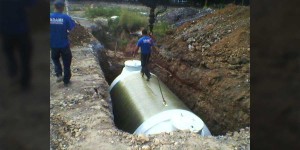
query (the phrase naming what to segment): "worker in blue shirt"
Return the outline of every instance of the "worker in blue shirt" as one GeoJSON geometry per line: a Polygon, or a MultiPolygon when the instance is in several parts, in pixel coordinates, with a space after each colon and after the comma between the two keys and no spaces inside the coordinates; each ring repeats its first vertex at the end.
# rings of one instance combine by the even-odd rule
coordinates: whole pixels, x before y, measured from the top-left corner
{"type": "Polygon", "coordinates": [[[148,66],[151,54],[152,49],[154,45],[154,42],[152,38],[147,34],[147,30],[145,29],[143,29],[142,32],[142,36],[138,41],[136,45],[136,47],[134,51],[134,54],[138,52],[139,48],[141,48],[141,64],[142,68],[141,72],[142,74],[142,78],[146,73],[147,79],[148,82],[151,77],[151,75],[148,66]]]}
{"type": "Polygon", "coordinates": [[[58,0],[54,2],[54,4],[55,12],[50,14],[50,40],[51,54],[51,58],[53,62],[55,67],[55,71],[57,78],[57,82],[59,82],[63,81],[66,87],[69,84],[71,76],[71,72],[70,68],[72,59],[72,54],[70,49],[70,45],[68,37],[69,32],[75,27],[75,23],[71,18],[71,17],[63,13],[65,5],[64,1],[60,0],[58,0]],[[64,75],[62,78],[62,69],[60,61],[60,55],[62,58],[64,68],[63,73],[64,71],[64,75]]]}

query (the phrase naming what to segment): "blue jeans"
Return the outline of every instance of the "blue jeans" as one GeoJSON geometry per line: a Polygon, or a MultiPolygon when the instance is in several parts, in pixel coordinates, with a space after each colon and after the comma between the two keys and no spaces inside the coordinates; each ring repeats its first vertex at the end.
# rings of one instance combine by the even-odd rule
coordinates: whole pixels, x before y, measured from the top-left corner
{"type": "Polygon", "coordinates": [[[62,68],[59,58],[60,60],[60,55],[62,58],[64,69],[64,75],[63,79],[64,83],[69,83],[71,76],[71,72],[70,68],[72,59],[72,54],[69,46],[65,48],[51,48],[51,58],[54,64],[55,68],[55,72],[57,77],[60,76],[62,76],[62,68]]]}

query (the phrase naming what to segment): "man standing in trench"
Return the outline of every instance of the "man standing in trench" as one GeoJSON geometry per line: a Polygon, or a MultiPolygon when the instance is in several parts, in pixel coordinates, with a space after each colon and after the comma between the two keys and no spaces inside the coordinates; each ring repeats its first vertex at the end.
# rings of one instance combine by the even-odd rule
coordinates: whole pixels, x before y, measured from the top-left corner
{"type": "Polygon", "coordinates": [[[71,17],[63,13],[65,5],[64,1],[62,0],[57,0],[54,2],[55,12],[50,14],[50,39],[51,53],[51,57],[55,67],[55,71],[57,78],[57,82],[59,82],[63,81],[65,86],[69,84],[71,76],[71,72],[70,68],[72,59],[72,54],[70,49],[68,35],[71,30],[75,28],[75,23],[71,18],[71,17]],[[62,56],[62,58],[64,69],[64,75],[62,78],[62,69],[60,61],[60,56],[62,56]]]}
{"type": "Polygon", "coordinates": [[[149,81],[151,77],[151,75],[148,67],[149,61],[151,55],[151,51],[154,45],[153,39],[149,36],[148,37],[147,31],[148,30],[144,29],[142,31],[142,36],[138,41],[136,47],[134,51],[134,54],[138,52],[139,48],[141,48],[141,64],[142,68],[141,72],[143,77],[145,73],[147,77],[147,81],[149,81]]]}

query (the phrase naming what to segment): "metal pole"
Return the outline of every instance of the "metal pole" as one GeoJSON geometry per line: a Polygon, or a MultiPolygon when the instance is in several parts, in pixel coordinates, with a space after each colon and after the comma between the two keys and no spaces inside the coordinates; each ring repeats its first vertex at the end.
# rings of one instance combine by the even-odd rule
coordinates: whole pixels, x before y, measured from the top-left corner
{"type": "Polygon", "coordinates": [[[69,11],[68,6],[69,8],[68,0],[65,0],[66,8],[66,14],[69,15],[69,11]]]}

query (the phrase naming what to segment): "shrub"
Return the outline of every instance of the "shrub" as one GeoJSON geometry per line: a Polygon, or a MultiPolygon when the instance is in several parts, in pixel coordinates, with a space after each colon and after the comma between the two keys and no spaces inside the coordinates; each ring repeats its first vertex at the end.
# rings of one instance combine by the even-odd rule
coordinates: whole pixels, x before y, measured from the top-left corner
{"type": "Polygon", "coordinates": [[[101,17],[99,16],[104,17],[119,16],[120,16],[121,12],[121,8],[119,7],[101,7],[99,8],[87,8],[85,12],[85,15],[90,18],[101,17]]]}
{"type": "Polygon", "coordinates": [[[166,35],[166,33],[170,28],[169,29],[169,24],[165,22],[160,22],[155,24],[154,23],[153,33],[155,37],[159,39],[160,38],[161,38],[166,35]]]}
{"type": "Polygon", "coordinates": [[[125,30],[129,32],[131,31],[135,31],[141,28],[142,27],[146,27],[147,25],[147,17],[143,16],[136,12],[134,12],[124,9],[122,9],[120,19],[118,26],[121,27],[125,30]]]}

